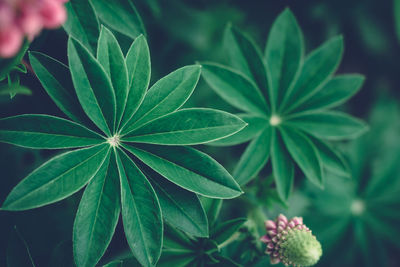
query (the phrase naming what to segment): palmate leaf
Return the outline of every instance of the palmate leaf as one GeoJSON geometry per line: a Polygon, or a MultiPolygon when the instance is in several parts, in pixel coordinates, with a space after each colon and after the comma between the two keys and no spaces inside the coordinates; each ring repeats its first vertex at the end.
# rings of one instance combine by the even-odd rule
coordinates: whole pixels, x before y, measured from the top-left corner
{"type": "MultiPolygon", "coordinates": [[[[88,184],[82,197],[74,223],[73,237],[74,259],[77,266],[93,266],[97,264],[105,252],[114,233],[120,211],[127,240],[135,258],[125,264],[155,266],[159,258],[163,241],[163,219],[194,237],[207,237],[209,233],[208,220],[197,194],[221,199],[236,197],[242,193],[240,187],[229,173],[217,162],[206,154],[192,148],[178,145],[199,144],[225,138],[241,130],[246,124],[240,117],[221,111],[201,108],[178,110],[187,101],[197,84],[201,70],[200,65],[186,66],[175,71],[158,81],[147,91],[150,78],[150,56],[146,40],[142,34],[134,41],[125,58],[116,39],[111,31],[103,27],[96,45],[97,53],[96,58],[89,49],[71,36],[68,41],[68,54],[69,68],[57,61],[40,53],[31,53],[30,58],[33,67],[44,88],[60,109],[75,122],[69,120],[47,115],[34,115],[30,114],[0,119],[0,141],[26,147],[51,149],[80,148],[53,158],[30,174],[13,189],[2,206],[2,210],[24,210],[43,206],[60,200],[76,192],[88,184]],[[124,149],[132,153],[129,157],[124,149]]],[[[215,242],[208,241],[207,250],[216,249],[215,242]]]]}
{"type": "Polygon", "coordinates": [[[287,201],[292,191],[293,186],[294,182],[294,165],[283,141],[281,135],[279,131],[274,130],[273,135],[271,147],[271,161],[276,185],[277,189],[279,195],[282,200],[287,201]]]}
{"type": "Polygon", "coordinates": [[[290,86],[300,68],[302,62],[304,50],[304,44],[302,32],[295,18],[290,10],[286,9],[277,18],[271,28],[268,38],[265,50],[265,59],[270,67],[270,72],[271,92],[270,97],[271,104],[274,108],[282,101],[284,93],[290,86]]]}
{"type": "Polygon", "coordinates": [[[234,198],[242,193],[239,186],[230,175],[220,164],[204,153],[189,147],[180,146],[170,147],[159,146],[153,145],[137,144],[133,146],[124,145],[125,148],[147,165],[164,177],[185,189],[199,194],[204,196],[216,198],[234,198]]]}
{"type": "Polygon", "coordinates": [[[152,121],[122,137],[122,141],[132,142],[171,145],[192,145],[210,142],[235,133],[242,129],[247,125],[241,119],[228,113],[211,109],[190,108],[192,109],[183,109],[159,118],[152,121]]]}
{"type": "Polygon", "coordinates": [[[127,100],[123,116],[121,123],[121,128],[130,120],[132,116],[136,111],[143,100],[148,86],[149,86],[151,70],[150,61],[150,55],[148,45],[145,37],[141,35],[133,42],[126,56],[126,64],[128,72],[128,76],[129,88],[127,100]]]}
{"type": "Polygon", "coordinates": [[[60,62],[48,56],[38,52],[29,52],[30,63],[43,87],[54,102],[68,117],[77,122],[84,123],[88,120],[80,104],[73,88],[74,88],[69,68],[60,62]]]}
{"type": "Polygon", "coordinates": [[[298,114],[294,117],[289,119],[285,123],[290,126],[295,127],[304,131],[316,137],[324,139],[333,140],[338,140],[355,138],[366,132],[368,130],[368,126],[360,120],[343,113],[334,111],[321,111],[319,112],[314,112],[310,113],[298,114]]]}
{"type": "Polygon", "coordinates": [[[267,126],[268,128],[268,123],[267,118],[254,115],[250,114],[235,114],[240,118],[248,125],[238,132],[230,136],[208,143],[209,145],[220,146],[229,146],[243,143],[252,139],[263,131],[267,126]]]}
{"type": "Polygon", "coordinates": [[[249,142],[235,169],[234,175],[239,184],[245,184],[255,177],[267,163],[271,154],[272,171],[279,196],[282,200],[287,201],[292,190],[294,178],[294,170],[297,165],[308,178],[323,188],[323,173],[332,171],[343,176],[349,176],[348,170],[342,157],[326,144],[324,140],[344,140],[357,137],[365,132],[368,128],[362,121],[340,112],[327,110],[346,101],[359,90],[364,80],[363,76],[358,74],[333,76],[341,60],[343,52],[343,38],[339,36],[331,39],[313,51],[303,60],[304,49],[302,32],[294,16],[289,9],[285,9],[274,22],[270,31],[263,59],[251,38],[242,33],[238,29],[228,26],[225,32],[225,47],[232,67],[211,63],[204,63],[202,75],[207,84],[222,98],[230,104],[246,113],[239,116],[250,125],[239,133],[216,141],[214,145],[231,145],[249,142]],[[269,128],[269,134],[265,134],[269,128]]]}
{"type": "Polygon", "coordinates": [[[202,63],[203,69],[202,74],[207,83],[224,99],[232,105],[241,110],[263,116],[267,109],[267,105],[260,91],[252,81],[241,73],[227,67],[218,64],[210,63],[202,63]]]}
{"type": "Polygon", "coordinates": [[[208,237],[208,226],[207,217],[203,208],[197,195],[181,188],[173,183],[170,182],[159,174],[150,170],[144,171],[144,173],[151,183],[159,199],[163,217],[169,224],[193,236],[204,237],[208,237]]]}
{"type": "Polygon", "coordinates": [[[150,121],[169,113],[173,112],[179,108],[185,103],[192,93],[199,79],[201,67],[198,65],[184,67],[177,70],[162,78],[153,85],[146,94],[146,96],[139,108],[130,120],[126,126],[121,129],[121,134],[126,134],[150,121]]]}
{"type": "Polygon", "coordinates": [[[145,266],[153,266],[157,262],[161,252],[163,226],[162,222],[160,205],[157,197],[152,187],[144,175],[131,159],[124,152],[117,152],[116,157],[121,185],[121,194],[122,216],[124,228],[128,243],[133,253],[140,263],[145,266]]]}
{"type": "Polygon", "coordinates": [[[271,142],[271,134],[272,130],[271,127],[267,127],[256,137],[250,143],[241,157],[234,171],[234,176],[239,184],[246,184],[252,177],[256,176],[269,159],[271,142]]]}
{"type": "Polygon", "coordinates": [[[78,98],[85,112],[92,121],[105,133],[109,136],[114,131],[116,111],[116,100],[110,79],[100,64],[90,53],[90,52],[77,41],[72,38],[70,38],[68,42],[68,55],[69,65],[72,66],[71,71],[72,78],[78,98]]]}
{"type": "Polygon", "coordinates": [[[111,32],[106,28],[102,26],[100,34],[98,47],[97,54],[97,59],[104,69],[110,78],[114,92],[116,101],[116,108],[115,127],[117,127],[121,119],[126,105],[128,94],[128,73],[127,68],[125,64],[125,59],[117,40],[111,32]]]}
{"type": "Polygon", "coordinates": [[[251,39],[241,32],[235,28],[230,25],[226,27],[224,38],[224,47],[228,53],[230,59],[233,67],[239,70],[248,77],[255,81],[257,85],[261,90],[264,94],[264,96],[269,96],[270,94],[268,91],[270,86],[268,85],[267,72],[267,68],[262,58],[261,53],[259,49],[251,39]]]}
{"type": "Polygon", "coordinates": [[[50,149],[73,148],[99,144],[104,143],[105,139],[103,137],[79,124],[61,118],[45,115],[18,115],[20,116],[9,117],[4,119],[0,119],[0,139],[4,142],[24,147],[33,148],[50,149]]]}
{"type": "Polygon", "coordinates": [[[75,261],[78,266],[94,266],[101,258],[108,246],[114,233],[118,220],[120,212],[120,201],[118,171],[113,154],[110,160],[104,162],[101,167],[86,188],[81,200],[75,219],[73,231],[73,248],[75,261]]]}
{"type": "Polygon", "coordinates": [[[101,145],[87,148],[65,153],[53,158],[35,170],[23,180],[13,189],[4,202],[1,208],[3,210],[25,210],[40,207],[63,199],[78,191],[91,179],[95,176],[99,169],[101,164],[109,157],[110,151],[109,146],[105,145],[101,145]]]}

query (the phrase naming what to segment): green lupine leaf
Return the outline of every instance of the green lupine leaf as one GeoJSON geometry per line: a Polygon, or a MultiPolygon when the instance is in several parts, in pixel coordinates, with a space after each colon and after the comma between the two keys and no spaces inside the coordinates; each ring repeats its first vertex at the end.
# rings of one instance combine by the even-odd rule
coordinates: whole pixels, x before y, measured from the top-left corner
{"type": "Polygon", "coordinates": [[[19,51],[14,57],[8,58],[0,58],[0,81],[6,77],[11,71],[14,67],[21,63],[22,60],[30,44],[27,39],[25,40],[21,47],[19,51]]]}
{"type": "Polygon", "coordinates": [[[111,135],[111,133],[114,129],[116,110],[116,104],[115,95],[110,80],[104,70],[95,58],[91,55],[87,49],[83,47],[80,43],[72,38],[70,38],[68,42],[68,57],[72,78],[78,98],[84,110],[91,120],[106,134],[111,135]]]}
{"type": "Polygon", "coordinates": [[[300,111],[320,109],[326,109],[330,108],[335,107],[343,103],[357,93],[361,87],[365,79],[364,76],[357,74],[349,74],[347,75],[340,75],[333,78],[326,83],[316,94],[306,101],[295,110],[300,111]]]}
{"type": "Polygon", "coordinates": [[[105,142],[104,138],[81,125],[64,119],[47,115],[31,115],[21,115],[0,119],[0,142],[8,143],[24,147],[46,149],[56,149],[80,147],[98,144],[105,142]]]}
{"type": "Polygon", "coordinates": [[[163,226],[159,201],[150,183],[132,160],[122,151],[117,151],[116,156],[121,185],[121,193],[122,215],[125,233],[129,245],[136,259],[144,266],[154,266],[157,262],[160,256],[161,252],[163,233],[163,226]]]}
{"type": "Polygon", "coordinates": [[[4,85],[0,86],[0,96],[8,95],[12,94],[13,95],[21,94],[22,95],[31,95],[32,93],[30,89],[26,87],[19,84],[13,84],[9,85],[4,85]]]}
{"type": "Polygon", "coordinates": [[[145,29],[142,21],[132,1],[133,0],[115,0],[111,2],[107,0],[92,0],[90,1],[95,9],[96,13],[102,21],[106,23],[106,25],[115,30],[122,33],[127,36],[131,37],[133,39],[141,34],[145,34],[145,29]]]}
{"type": "Polygon", "coordinates": [[[38,52],[29,52],[30,63],[35,73],[43,87],[54,102],[65,114],[73,120],[83,123],[87,121],[87,118],[76,96],[69,68],[60,62],[48,56],[38,52]]]}
{"type": "Polygon", "coordinates": [[[118,172],[115,159],[111,157],[111,160],[104,162],[101,168],[85,189],[75,219],[73,233],[73,240],[74,256],[77,266],[95,266],[106,250],[114,233],[118,220],[120,212],[120,204],[119,189],[118,172]]]}
{"type": "Polygon", "coordinates": [[[243,120],[248,125],[238,132],[230,136],[208,143],[208,145],[217,146],[230,146],[240,144],[248,141],[252,139],[262,132],[268,126],[268,122],[266,118],[250,114],[236,114],[236,116],[243,120]]]}
{"type": "Polygon", "coordinates": [[[288,90],[300,68],[303,59],[304,49],[304,44],[302,32],[298,24],[296,19],[290,9],[285,9],[276,19],[270,31],[265,50],[265,59],[268,64],[270,72],[272,90],[271,90],[270,101],[276,106],[281,102],[285,92],[288,90]]]}
{"type": "Polygon", "coordinates": [[[344,158],[328,144],[322,141],[315,138],[311,138],[312,141],[318,150],[321,158],[321,161],[323,165],[327,170],[344,177],[350,177],[350,170],[348,165],[344,158]]]}
{"type": "Polygon", "coordinates": [[[122,138],[123,141],[155,144],[176,145],[192,145],[205,143],[223,138],[231,135],[243,129],[246,125],[241,119],[229,113],[212,109],[195,108],[183,109],[169,114],[154,120],[131,132],[122,138]]]}
{"type": "Polygon", "coordinates": [[[118,43],[113,34],[106,28],[102,26],[98,43],[97,58],[99,62],[103,67],[106,72],[110,78],[114,92],[116,100],[116,126],[117,128],[122,117],[126,104],[128,95],[128,74],[124,56],[118,43]]]}
{"type": "Polygon", "coordinates": [[[192,65],[183,67],[173,72],[156,82],[148,91],[141,105],[137,111],[126,126],[121,132],[124,134],[128,133],[133,130],[150,121],[172,112],[178,109],[185,103],[192,93],[198,82],[201,70],[200,65],[192,65]]]}
{"type": "Polygon", "coordinates": [[[190,238],[189,236],[185,234],[181,231],[167,224],[164,224],[165,228],[164,229],[164,241],[163,246],[164,250],[175,251],[180,251],[184,252],[193,251],[196,249],[195,240],[190,238]]]}
{"type": "Polygon", "coordinates": [[[211,88],[222,98],[233,106],[244,111],[263,116],[267,113],[268,107],[262,94],[254,82],[242,74],[233,69],[214,63],[202,63],[203,68],[202,71],[202,76],[211,88]]]}
{"type": "Polygon", "coordinates": [[[272,139],[271,144],[271,160],[273,173],[278,194],[281,199],[286,202],[288,200],[293,188],[294,180],[294,165],[292,159],[289,154],[278,130],[274,130],[272,139]]]}
{"type": "Polygon", "coordinates": [[[183,189],[170,182],[156,172],[146,169],[145,174],[153,186],[160,202],[163,217],[169,224],[193,236],[204,237],[208,237],[208,224],[205,212],[196,194],[183,189]]]}
{"type": "Polygon", "coordinates": [[[230,25],[228,25],[225,31],[224,42],[224,47],[227,52],[229,56],[232,66],[240,71],[255,82],[260,90],[264,93],[265,96],[269,96],[269,88],[267,76],[267,68],[263,60],[262,55],[258,47],[251,38],[230,25]]]}
{"type": "Polygon", "coordinates": [[[264,131],[260,133],[257,137],[253,139],[244,152],[241,157],[238,164],[235,168],[233,175],[238,183],[241,185],[245,184],[257,175],[259,172],[265,165],[269,159],[271,142],[271,127],[267,127],[264,131]]]}
{"type": "Polygon", "coordinates": [[[123,146],[125,148],[158,173],[172,182],[188,190],[208,197],[219,198],[233,198],[241,194],[242,192],[239,186],[228,172],[216,161],[207,155],[199,151],[189,147],[178,147],[170,146],[166,147],[153,145],[135,144],[135,147],[131,146],[123,146]]]}
{"type": "Polygon", "coordinates": [[[295,127],[309,133],[314,136],[319,138],[333,140],[338,140],[355,138],[363,134],[368,130],[368,126],[364,122],[360,120],[350,116],[344,113],[335,111],[321,111],[318,112],[299,114],[285,122],[285,124],[295,127]]]}
{"type": "Polygon", "coordinates": [[[300,132],[299,132],[294,129],[287,128],[283,129],[281,127],[280,131],[282,135],[283,140],[290,154],[293,159],[298,165],[308,179],[316,185],[323,188],[324,184],[321,161],[318,151],[308,137],[300,132]]]}
{"type": "Polygon", "coordinates": [[[146,91],[149,85],[151,73],[150,54],[148,45],[146,39],[143,35],[140,35],[132,44],[126,56],[126,64],[128,69],[129,83],[129,89],[127,101],[121,124],[123,127],[130,119],[137,110],[145,97],[146,91]]]}
{"type": "Polygon", "coordinates": [[[90,2],[91,1],[69,0],[65,5],[68,14],[67,16],[67,20],[63,26],[68,35],[73,37],[78,40],[79,40],[94,56],[97,50],[97,43],[100,31],[99,28],[99,22],[94,10],[90,2]]]}
{"type": "Polygon", "coordinates": [[[287,92],[281,106],[281,111],[287,112],[295,108],[306,101],[321,89],[321,87],[330,77],[336,70],[341,60],[343,52],[343,38],[340,36],[331,39],[312,52],[306,59],[296,83],[292,89],[287,92]]]}
{"type": "Polygon", "coordinates": [[[45,163],[30,174],[15,187],[8,196],[2,206],[1,210],[25,210],[39,207],[59,201],[71,195],[79,190],[91,179],[95,176],[102,164],[109,156],[109,146],[104,145],[81,149],[65,153],[55,157],[45,163]]]}
{"type": "Polygon", "coordinates": [[[210,239],[214,240],[216,242],[220,245],[226,241],[234,235],[243,225],[247,220],[247,218],[236,218],[238,219],[229,220],[217,225],[210,234],[210,239]]]}
{"type": "Polygon", "coordinates": [[[206,212],[208,220],[209,226],[209,228],[213,226],[217,219],[219,215],[223,202],[223,200],[221,199],[215,199],[204,197],[200,197],[200,200],[206,212]]]}

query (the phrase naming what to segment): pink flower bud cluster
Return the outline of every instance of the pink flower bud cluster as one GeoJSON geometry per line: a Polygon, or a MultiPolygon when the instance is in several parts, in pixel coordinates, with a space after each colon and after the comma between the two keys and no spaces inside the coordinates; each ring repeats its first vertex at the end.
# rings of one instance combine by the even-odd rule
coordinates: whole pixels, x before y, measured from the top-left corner
{"type": "Polygon", "coordinates": [[[261,237],[261,241],[267,245],[266,252],[270,257],[271,264],[276,264],[280,262],[284,263],[285,265],[289,265],[294,264],[290,260],[286,258],[283,254],[281,249],[282,245],[287,239],[289,237],[289,233],[293,230],[300,230],[308,232],[311,232],[310,229],[303,224],[303,218],[299,217],[295,217],[289,220],[284,215],[280,214],[275,221],[271,220],[267,220],[265,223],[267,234],[261,237]]]}
{"type": "Polygon", "coordinates": [[[44,28],[52,29],[58,27],[66,21],[66,11],[63,4],[69,0],[0,0],[0,57],[4,58],[13,56],[18,52],[25,37],[26,36],[30,41],[44,28]]]}

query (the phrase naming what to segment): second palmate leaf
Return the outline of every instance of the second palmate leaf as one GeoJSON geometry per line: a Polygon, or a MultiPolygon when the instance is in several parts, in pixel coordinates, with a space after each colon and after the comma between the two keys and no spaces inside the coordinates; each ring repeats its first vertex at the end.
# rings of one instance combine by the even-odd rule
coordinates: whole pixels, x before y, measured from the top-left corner
{"type": "Polygon", "coordinates": [[[294,170],[297,165],[307,178],[320,187],[324,187],[324,171],[331,171],[348,177],[347,164],[339,153],[335,151],[327,141],[350,139],[358,136],[368,130],[365,123],[342,112],[329,110],[346,101],[359,90],[364,80],[363,75],[353,74],[333,76],[341,60],[343,52],[343,38],[339,36],[331,39],[304,57],[303,35],[294,16],[290,10],[286,9],[278,16],[271,29],[263,56],[258,47],[249,37],[230,25],[225,29],[224,46],[230,61],[230,66],[213,63],[203,63],[202,75],[211,88],[226,101],[244,113],[237,115],[249,124],[243,131],[213,143],[215,145],[233,145],[250,141],[234,171],[234,176],[241,185],[245,184],[255,177],[271,158],[272,169],[278,193],[282,200],[286,201],[290,196],[294,181],[294,170]]]}

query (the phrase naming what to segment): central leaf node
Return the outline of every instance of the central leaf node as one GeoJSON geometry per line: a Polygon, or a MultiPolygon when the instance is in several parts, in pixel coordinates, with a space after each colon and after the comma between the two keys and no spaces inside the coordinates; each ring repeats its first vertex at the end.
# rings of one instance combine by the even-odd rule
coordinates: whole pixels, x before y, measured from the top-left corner
{"type": "Polygon", "coordinates": [[[358,216],[364,213],[366,206],[364,201],[360,199],[354,199],[352,203],[350,208],[353,215],[358,216]]]}
{"type": "Polygon", "coordinates": [[[110,137],[107,139],[107,143],[111,144],[109,145],[113,147],[118,147],[120,144],[120,136],[117,134],[113,135],[115,136],[110,137]]]}
{"type": "Polygon", "coordinates": [[[279,125],[282,121],[280,117],[277,115],[273,115],[271,116],[269,121],[271,126],[275,126],[279,125]]]}

